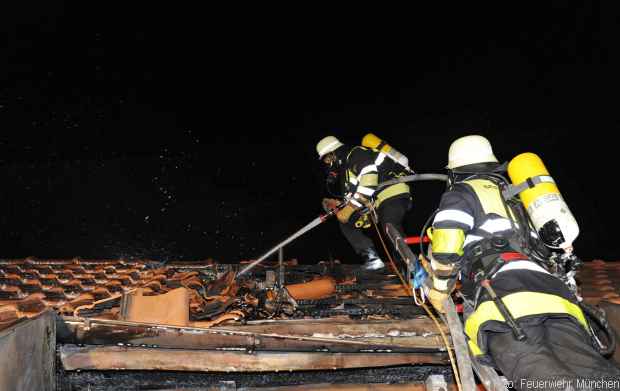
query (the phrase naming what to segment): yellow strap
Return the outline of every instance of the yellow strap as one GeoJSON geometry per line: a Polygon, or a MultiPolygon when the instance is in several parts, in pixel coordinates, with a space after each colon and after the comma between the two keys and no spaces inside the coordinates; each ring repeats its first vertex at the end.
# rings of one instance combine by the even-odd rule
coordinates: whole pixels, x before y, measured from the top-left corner
{"type": "MultiPolygon", "coordinates": [[[[587,322],[583,313],[579,306],[559,296],[551,294],[536,292],[518,292],[504,296],[502,300],[514,318],[518,319],[522,317],[533,315],[554,314],[567,314],[573,317],[588,331],[587,322]]],[[[465,324],[465,331],[470,340],[470,345],[474,354],[482,354],[482,351],[477,344],[478,340],[478,334],[481,327],[485,322],[494,320],[504,322],[505,320],[499,311],[496,305],[493,301],[485,301],[479,305],[475,312],[469,316],[465,324]]]]}
{"type": "Polygon", "coordinates": [[[434,228],[432,235],[432,249],[433,253],[455,254],[463,255],[463,246],[465,238],[464,230],[460,229],[434,228]]]}

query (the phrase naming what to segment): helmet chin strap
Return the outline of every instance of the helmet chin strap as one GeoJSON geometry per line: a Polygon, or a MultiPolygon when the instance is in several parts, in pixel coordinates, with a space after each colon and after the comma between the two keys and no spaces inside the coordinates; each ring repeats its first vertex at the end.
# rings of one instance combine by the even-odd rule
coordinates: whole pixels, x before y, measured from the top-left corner
{"type": "Polygon", "coordinates": [[[326,164],[326,178],[325,180],[327,192],[330,196],[339,198],[343,195],[339,195],[338,186],[340,174],[341,162],[337,155],[332,153],[335,158],[328,164],[326,164]]]}
{"type": "Polygon", "coordinates": [[[346,149],[343,145],[324,156],[326,157],[330,156],[329,163],[324,162],[326,166],[326,181],[327,191],[331,196],[339,198],[343,196],[338,189],[341,175],[344,175],[343,168],[344,163],[346,160],[346,149]]]}

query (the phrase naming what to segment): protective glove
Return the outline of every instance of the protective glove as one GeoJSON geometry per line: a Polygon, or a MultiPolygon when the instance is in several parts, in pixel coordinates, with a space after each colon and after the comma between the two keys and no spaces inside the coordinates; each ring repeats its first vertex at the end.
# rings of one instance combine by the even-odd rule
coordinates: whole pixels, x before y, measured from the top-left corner
{"type": "Polygon", "coordinates": [[[336,217],[338,218],[339,222],[343,224],[347,224],[350,219],[352,214],[358,209],[349,203],[341,209],[336,213],[336,217]]]}
{"type": "Polygon", "coordinates": [[[431,303],[434,308],[440,313],[445,313],[444,305],[444,301],[448,298],[449,294],[446,292],[441,292],[429,287],[429,285],[425,284],[424,287],[425,294],[428,299],[431,303]]]}
{"type": "Polygon", "coordinates": [[[330,212],[337,207],[340,203],[341,202],[337,199],[329,198],[324,198],[322,201],[322,206],[325,212],[329,213],[330,212]]]}
{"type": "Polygon", "coordinates": [[[446,300],[454,287],[453,282],[451,283],[444,279],[440,279],[436,277],[436,272],[452,273],[456,265],[445,265],[434,260],[432,252],[432,247],[429,247],[428,254],[428,259],[421,254],[419,255],[419,259],[422,265],[429,275],[424,284],[424,293],[435,309],[440,313],[445,313],[444,304],[445,298],[446,300]]]}

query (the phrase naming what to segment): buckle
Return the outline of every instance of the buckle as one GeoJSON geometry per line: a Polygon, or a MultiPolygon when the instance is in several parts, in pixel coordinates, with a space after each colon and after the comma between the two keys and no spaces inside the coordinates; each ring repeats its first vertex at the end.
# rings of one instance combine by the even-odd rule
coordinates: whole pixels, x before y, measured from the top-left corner
{"type": "Polygon", "coordinates": [[[477,283],[483,279],[484,279],[485,276],[485,272],[483,270],[479,270],[478,272],[473,275],[473,280],[476,284],[477,283]]]}
{"type": "Polygon", "coordinates": [[[509,241],[505,238],[497,236],[494,236],[491,240],[492,245],[496,248],[498,249],[502,249],[506,247],[509,243],[509,241]]]}

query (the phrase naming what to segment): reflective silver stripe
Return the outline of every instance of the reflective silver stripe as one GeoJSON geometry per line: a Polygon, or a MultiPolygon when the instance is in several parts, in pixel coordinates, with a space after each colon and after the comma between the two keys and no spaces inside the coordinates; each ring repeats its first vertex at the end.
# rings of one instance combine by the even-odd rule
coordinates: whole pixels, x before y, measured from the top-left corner
{"type": "Polygon", "coordinates": [[[473,216],[469,215],[469,214],[459,210],[453,209],[446,209],[438,212],[434,220],[434,224],[435,223],[446,221],[455,221],[467,225],[470,229],[473,228],[474,220],[473,216]]]}
{"type": "Polygon", "coordinates": [[[432,280],[433,286],[435,289],[445,291],[448,289],[448,285],[449,279],[447,279],[433,278],[432,280]]]}
{"type": "Polygon", "coordinates": [[[372,196],[374,193],[374,189],[362,186],[358,186],[357,188],[357,192],[363,194],[367,196],[372,196]]]}
{"type": "Polygon", "coordinates": [[[350,199],[349,202],[357,207],[362,207],[363,205],[359,202],[354,199],[350,199]]]}
{"type": "Polygon", "coordinates": [[[500,270],[495,273],[492,278],[498,274],[502,272],[513,270],[529,270],[549,274],[551,274],[539,265],[531,261],[527,260],[515,260],[509,262],[505,265],[500,268],[500,270]]]}
{"type": "Polygon", "coordinates": [[[554,179],[550,176],[538,176],[538,177],[541,182],[554,183],[555,183],[554,179]]]}
{"type": "Polygon", "coordinates": [[[351,177],[348,179],[349,183],[350,183],[354,185],[356,185],[360,182],[355,178],[351,177]]]}
{"type": "Polygon", "coordinates": [[[365,166],[359,173],[358,176],[359,177],[370,172],[377,172],[377,168],[376,165],[373,164],[365,166]]]}
{"type": "Polygon", "coordinates": [[[482,236],[472,235],[467,235],[464,242],[463,247],[467,246],[469,244],[482,240],[483,238],[482,236]]]}
{"type": "Polygon", "coordinates": [[[488,220],[483,224],[479,228],[490,233],[494,233],[511,229],[512,227],[510,221],[507,219],[502,218],[500,219],[494,219],[488,220]]]}
{"type": "Polygon", "coordinates": [[[375,166],[377,166],[381,165],[384,160],[386,156],[386,154],[382,152],[381,151],[375,161],[375,166]]]}

